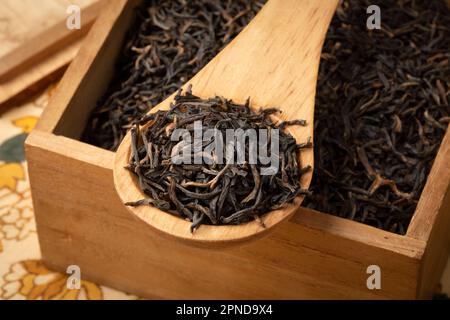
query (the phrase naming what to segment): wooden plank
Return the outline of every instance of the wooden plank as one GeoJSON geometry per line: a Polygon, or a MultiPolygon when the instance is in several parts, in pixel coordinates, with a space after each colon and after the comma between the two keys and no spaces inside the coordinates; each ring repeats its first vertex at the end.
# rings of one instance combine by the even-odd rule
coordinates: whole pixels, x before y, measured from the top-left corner
{"type": "Polygon", "coordinates": [[[77,41],[64,49],[45,59],[38,64],[32,67],[27,71],[16,76],[13,80],[0,84],[0,108],[5,109],[8,107],[19,103],[35,93],[39,92],[42,88],[51,83],[60,79],[66,69],[67,65],[72,61],[78,52],[81,41],[77,41]]]}
{"type": "MultiPolygon", "coordinates": [[[[14,59],[18,56],[26,57],[32,47],[41,47],[40,42],[53,43],[55,33],[59,30],[68,30],[60,28],[67,16],[66,10],[71,1],[65,0],[48,0],[40,1],[38,6],[37,1],[17,1],[5,0],[0,3],[0,37],[3,41],[0,51],[1,68],[9,68],[10,65],[14,65],[14,59]],[[54,31],[46,35],[45,30],[54,31]],[[56,23],[60,27],[53,27],[56,23]],[[40,38],[32,38],[40,35],[40,38]]],[[[50,45],[50,49],[38,56],[38,60],[31,59],[28,63],[18,69],[27,72],[17,72],[6,81],[0,82],[0,106],[5,107],[19,102],[61,76],[66,67],[74,59],[82,40],[75,37],[69,41],[60,41],[57,47],[50,45]]],[[[83,9],[89,8],[86,21],[92,21],[92,16],[99,8],[98,0],[77,0],[72,3],[77,4],[83,9]]]]}
{"type": "Polygon", "coordinates": [[[0,57],[0,83],[4,83],[12,78],[25,71],[42,60],[61,50],[85,36],[98,15],[103,4],[99,1],[91,4],[83,9],[81,16],[81,29],[77,30],[69,30],[66,26],[66,19],[63,19],[49,28],[44,30],[40,33],[14,50],[0,57]]]}
{"type": "Polygon", "coordinates": [[[27,140],[26,147],[37,225],[43,257],[50,267],[62,270],[70,264],[79,264],[83,275],[90,279],[149,298],[288,298],[414,298],[417,290],[416,286],[423,246],[422,242],[395,235],[389,238],[379,237],[379,230],[331,216],[302,213],[297,215],[293,221],[286,222],[267,237],[233,249],[212,250],[196,248],[165,240],[144,223],[136,219],[126,210],[115,192],[111,168],[113,153],[63,137],[38,131],[34,131],[27,140]],[[382,268],[382,290],[368,290],[366,286],[366,268],[373,263],[382,268]],[[380,247],[350,238],[355,237],[376,243],[380,247]],[[353,230],[357,225],[367,231],[363,233],[353,230]]]}
{"type": "Polygon", "coordinates": [[[440,214],[447,216],[450,220],[450,212],[440,212],[444,202],[443,201],[450,187],[450,168],[449,164],[450,160],[450,130],[447,130],[436,157],[422,194],[423,195],[420,199],[414,216],[413,217],[407,232],[408,236],[422,240],[427,241],[431,235],[433,227],[436,225],[436,220],[440,214]]]}
{"type": "Polygon", "coordinates": [[[16,49],[43,31],[63,20],[67,17],[66,9],[71,4],[79,5],[82,9],[94,2],[94,0],[42,0],[38,1],[34,0],[2,0],[0,3],[0,44],[0,58],[16,49]]]}
{"type": "Polygon", "coordinates": [[[450,157],[450,130],[447,130],[437,155],[418,204],[415,214],[408,229],[407,236],[423,241],[427,244],[425,251],[423,266],[421,272],[421,279],[418,296],[425,298],[429,297],[435,292],[441,276],[446,264],[450,248],[450,157]]]}
{"type": "Polygon", "coordinates": [[[114,70],[111,63],[121,50],[121,42],[132,17],[132,7],[137,1],[116,0],[107,6],[96,22],[92,30],[85,39],[85,44],[66,73],[60,84],[60,89],[56,92],[37,125],[38,130],[52,131],[72,137],[78,138],[84,128],[91,110],[95,107],[97,100],[107,87],[114,70]],[[124,9],[128,2],[128,10],[124,9]]]}
{"type": "Polygon", "coordinates": [[[439,214],[435,220],[435,225],[428,240],[423,259],[418,290],[418,297],[425,299],[432,297],[434,293],[438,292],[438,287],[444,270],[446,265],[450,250],[450,198],[450,191],[448,190],[443,200],[443,202],[440,208],[439,214]]]}

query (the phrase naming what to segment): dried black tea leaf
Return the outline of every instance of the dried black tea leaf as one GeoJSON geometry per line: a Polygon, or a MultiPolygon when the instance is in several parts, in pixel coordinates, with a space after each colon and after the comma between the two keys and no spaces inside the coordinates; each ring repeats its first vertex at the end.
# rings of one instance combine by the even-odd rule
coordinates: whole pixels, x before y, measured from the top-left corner
{"type": "Polygon", "coordinates": [[[82,141],[110,150],[116,150],[132,123],[177,90],[207,64],[211,60],[244,28],[262,7],[266,0],[148,0],[138,9],[136,27],[131,30],[118,67],[118,72],[109,89],[92,114],[82,137],[82,141]]]}
{"type": "Polygon", "coordinates": [[[356,0],[343,0],[329,28],[322,55],[315,109],[315,165],[311,190],[314,194],[304,200],[304,206],[354,220],[403,235],[406,232],[441,142],[448,127],[450,111],[449,101],[450,87],[450,11],[443,1],[437,0],[385,0],[375,2],[380,6],[382,17],[381,30],[368,30],[366,26],[366,9],[374,1],[356,0]]]}
{"type": "Polygon", "coordinates": [[[226,224],[240,224],[256,219],[263,224],[263,215],[273,210],[279,209],[292,202],[297,196],[308,194],[300,185],[300,177],[311,167],[300,168],[300,153],[305,144],[297,144],[292,135],[283,129],[289,125],[306,125],[304,121],[281,122],[278,126],[271,117],[277,110],[273,108],[257,111],[251,110],[249,100],[244,106],[220,97],[202,99],[194,95],[189,90],[183,95],[178,93],[169,111],[159,111],[145,116],[131,128],[131,155],[128,167],[137,177],[140,188],[148,198],[125,204],[129,206],[151,205],[192,222],[191,232],[203,224],[221,225],[226,224]],[[271,162],[262,163],[260,148],[264,148],[271,162]],[[229,134],[238,132],[248,134],[241,140],[229,134]],[[197,125],[201,126],[202,134],[195,141],[197,125]],[[176,157],[184,151],[188,156],[177,161],[176,157]],[[213,134],[206,138],[207,129],[213,134]],[[244,158],[239,160],[239,149],[244,158]],[[263,140],[262,134],[266,134],[267,139],[263,140]],[[265,171],[271,167],[274,171],[265,171]]]}
{"type": "MultiPolygon", "coordinates": [[[[406,232],[441,142],[450,122],[450,11],[444,0],[381,0],[376,2],[365,0],[342,0],[331,23],[323,49],[317,88],[315,115],[315,165],[311,190],[313,194],[304,201],[304,206],[401,234],[406,232]],[[366,8],[374,3],[381,7],[381,29],[368,30],[366,8]]],[[[83,141],[115,151],[126,133],[141,116],[178,89],[207,63],[248,24],[266,1],[260,0],[169,0],[165,1],[146,1],[138,13],[136,28],[132,30],[124,51],[116,78],[92,115],[83,136],[83,141]]],[[[167,203],[159,202],[154,204],[165,208],[167,203]]],[[[184,208],[187,214],[195,209],[184,208]]],[[[307,147],[311,144],[307,142],[301,146],[307,147]]],[[[197,222],[201,214],[194,217],[197,222]]]]}

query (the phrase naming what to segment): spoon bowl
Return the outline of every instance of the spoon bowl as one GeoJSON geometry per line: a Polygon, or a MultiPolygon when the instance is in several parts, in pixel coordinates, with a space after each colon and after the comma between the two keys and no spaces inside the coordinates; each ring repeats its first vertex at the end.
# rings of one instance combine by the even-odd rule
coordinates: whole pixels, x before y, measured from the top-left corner
{"type": "MultiPolygon", "coordinates": [[[[253,107],[278,107],[282,112],[279,116],[280,120],[305,119],[308,125],[304,127],[291,127],[287,129],[299,144],[313,137],[313,122],[315,93],[321,50],[329,24],[339,0],[269,0],[260,12],[238,36],[207,65],[184,86],[192,85],[195,95],[206,98],[219,95],[239,103],[251,97],[253,107]]],[[[292,216],[301,204],[303,197],[299,196],[291,203],[281,209],[269,212],[262,217],[265,227],[257,220],[238,225],[201,225],[194,233],[190,232],[190,222],[162,211],[152,206],[126,207],[133,215],[164,236],[192,245],[209,248],[224,247],[262,237],[283,221],[292,216]]],[[[133,174],[124,168],[130,159],[131,137],[129,132],[117,150],[114,165],[114,179],[117,192],[123,202],[132,202],[145,197],[138,185],[137,180],[133,174]]],[[[301,152],[301,166],[313,166],[313,150],[309,149],[301,152]]],[[[168,110],[175,93],[150,111],[168,110]]],[[[300,183],[303,188],[308,189],[312,176],[312,172],[302,175],[300,183]]]]}

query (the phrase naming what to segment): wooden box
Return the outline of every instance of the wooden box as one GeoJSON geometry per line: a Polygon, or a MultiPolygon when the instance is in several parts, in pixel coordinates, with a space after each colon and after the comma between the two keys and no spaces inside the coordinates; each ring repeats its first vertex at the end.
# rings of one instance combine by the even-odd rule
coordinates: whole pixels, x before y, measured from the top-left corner
{"type": "Polygon", "coordinates": [[[302,208],[290,221],[284,223],[266,237],[241,246],[218,250],[191,247],[162,238],[141,221],[134,218],[122,204],[115,191],[112,172],[114,153],[78,141],[90,113],[99,98],[105,91],[114,71],[115,60],[119,53],[127,30],[133,18],[134,1],[116,0],[110,2],[88,36],[79,54],[68,70],[50,104],[26,142],[26,151],[37,227],[43,259],[49,267],[65,272],[68,265],[80,265],[82,277],[147,298],[290,299],[400,298],[405,299],[430,298],[439,280],[450,250],[450,132],[445,136],[411,224],[405,237],[352,221],[302,208]],[[381,271],[381,289],[370,290],[367,286],[367,267],[378,264],[381,271]]]}

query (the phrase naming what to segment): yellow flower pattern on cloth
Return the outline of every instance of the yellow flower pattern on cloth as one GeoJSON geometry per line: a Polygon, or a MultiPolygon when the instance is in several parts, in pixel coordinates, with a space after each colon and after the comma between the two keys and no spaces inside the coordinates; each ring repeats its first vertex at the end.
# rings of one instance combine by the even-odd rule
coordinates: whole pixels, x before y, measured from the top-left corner
{"type": "Polygon", "coordinates": [[[22,190],[19,190],[13,193],[11,192],[3,192],[0,189],[0,244],[2,239],[19,241],[25,239],[30,233],[35,232],[35,226],[32,207],[31,195],[29,189],[22,190]]]}
{"type": "Polygon", "coordinates": [[[4,188],[8,188],[11,191],[15,191],[16,189],[17,184],[18,180],[24,180],[25,178],[25,174],[22,165],[17,163],[6,163],[8,164],[4,164],[0,165],[0,189],[4,188]]]}
{"type": "Polygon", "coordinates": [[[0,298],[5,299],[50,300],[74,300],[83,299],[96,300],[103,299],[103,294],[101,288],[95,284],[87,281],[81,280],[81,290],[72,289],[68,289],[67,284],[68,276],[60,273],[53,272],[47,269],[40,260],[28,260],[13,264],[10,268],[9,272],[4,276],[4,283],[0,290],[0,298]]]}
{"type": "Polygon", "coordinates": [[[31,131],[35,126],[38,120],[38,117],[32,116],[27,116],[14,120],[13,123],[14,125],[21,128],[24,131],[22,132],[30,133],[31,131]]]}
{"type": "Polygon", "coordinates": [[[135,299],[137,297],[83,280],[83,270],[81,270],[81,286],[80,290],[68,289],[67,282],[69,275],[48,270],[40,259],[40,254],[26,166],[24,148],[23,144],[27,136],[35,126],[42,111],[46,105],[49,97],[55,86],[53,85],[34,100],[0,114],[0,299],[135,299]]]}
{"type": "Polygon", "coordinates": [[[0,253],[4,250],[3,242],[6,240],[14,240],[19,241],[27,237],[31,232],[35,232],[35,226],[33,218],[31,196],[27,179],[24,150],[23,144],[28,134],[34,127],[39,116],[29,115],[16,117],[9,121],[3,121],[0,119],[0,147],[0,253]]]}

